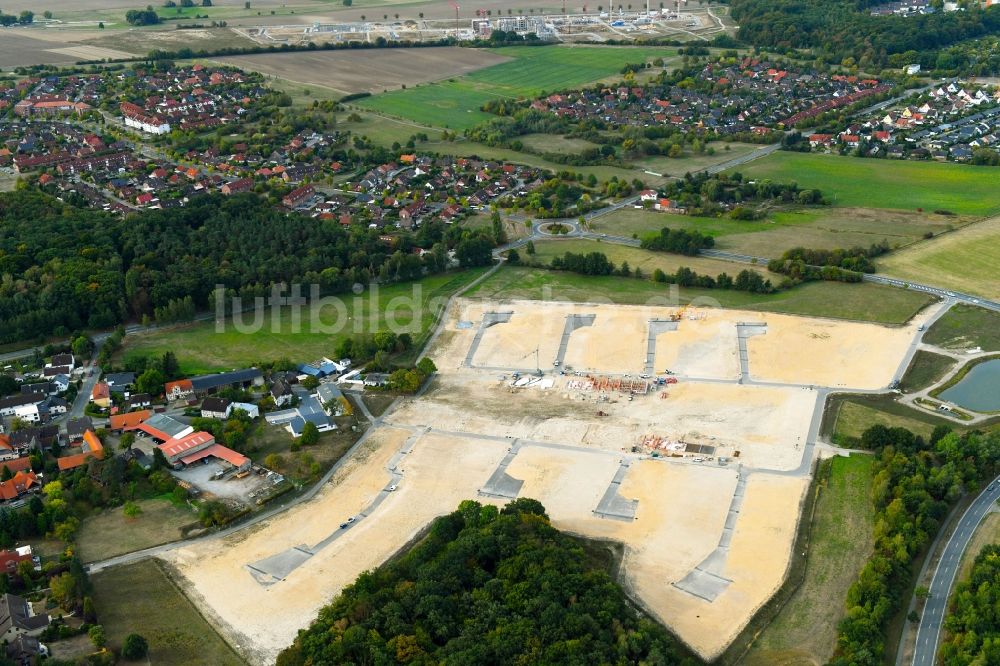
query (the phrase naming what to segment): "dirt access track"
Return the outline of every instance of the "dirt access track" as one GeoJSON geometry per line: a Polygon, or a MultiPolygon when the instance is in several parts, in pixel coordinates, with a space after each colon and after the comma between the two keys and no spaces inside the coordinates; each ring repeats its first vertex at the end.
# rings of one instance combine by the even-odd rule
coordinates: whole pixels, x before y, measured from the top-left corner
{"type": "Polygon", "coordinates": [[[758,313],[582,304],[458,300],[430,352],[440,371],[423,396],[405,402],[377,422],[329,484],[312,500],[230,537],[194,543],[166,554],[182,586],[222,633],[252,664],[270,663],[338,592],[362,571],[379,566],[437,516],[451,511],[465,498],[502,504],[517,496],[540,499],[557,527],[584,536],[614,540],[626,544],[621,580],[632,596],[705,659],[717,657],[782,583],[815,453],[815,440],[824,394],[831,386],[870,389],[886,386],[897,373],[927,312],[901,328],[758,313]],[[649,365],[661,374],[668,366],[677,382],[653,386],[636,394],[619,390],[620,381],[641,385],[649,365]],[[513,380],[515,368],[533,374],[537,358],[545,377],[513,380]]]}

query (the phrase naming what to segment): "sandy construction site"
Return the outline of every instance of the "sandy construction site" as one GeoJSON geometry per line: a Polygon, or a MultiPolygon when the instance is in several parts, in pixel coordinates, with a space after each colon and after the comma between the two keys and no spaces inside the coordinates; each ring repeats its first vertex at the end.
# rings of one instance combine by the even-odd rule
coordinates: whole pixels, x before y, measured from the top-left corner
{"type": "Polygon", "coordinates": [[[557,527],[577,534],[626,544],[621,580],[632,596],[704,658],[717,657],[781,584],[788,565],[802,501],[812,468],[817,425],[827,388],[877,389],[889,384],[898,373],[924,314],[902,328],[747,312],[531,302],[498,303],[462,300],[456,302],[429,353],[440,369],[427,391],[383,416],[316,497],[247,530],[224,538],[194,543],[163,556],[174,566],[184,589],[234,646],[254,664],[269,663],[338,591],[364,570],[377,566],[421,532],[433,517],[452,511],[464,498],[503,504],[516,496],[541,500],[557,527]]]}

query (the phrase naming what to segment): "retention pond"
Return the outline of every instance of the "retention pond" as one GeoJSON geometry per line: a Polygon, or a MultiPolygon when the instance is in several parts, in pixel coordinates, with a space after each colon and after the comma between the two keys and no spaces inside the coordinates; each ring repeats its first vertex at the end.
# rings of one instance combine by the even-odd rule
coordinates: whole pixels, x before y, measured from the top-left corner
{"type": "Polygon", "coordinates": [[[1000,358],[982,362],[973,367],[959,382],[941,393],[939,397],[964,408],[980,412],[989,412],[1000,411],[1000,358]]]}

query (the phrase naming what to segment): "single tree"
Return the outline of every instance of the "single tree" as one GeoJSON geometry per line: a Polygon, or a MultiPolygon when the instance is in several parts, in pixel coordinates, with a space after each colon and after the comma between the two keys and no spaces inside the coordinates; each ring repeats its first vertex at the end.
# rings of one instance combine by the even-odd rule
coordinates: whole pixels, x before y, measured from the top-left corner
{"type": "Polygon", "coordinates": [[[134,502],[129,501],[124,504],[123,512],[125,516],[129,518],[136,518],[143,512],[140,506],[134,502]]]}
{"type": "Polygon", "coordinates": [[[133,633],[126,636],[122,646],[121,655],[126,659],[133,661],[144,659],[148,653],[148,643],[144,637],[137,633],[133,633]]]}
{"type": "Polygon", "coordinates": [[[317,426],[311,422],[306,422],[301,435],[299,441],[302,446],[308,446],[315,445],[319,440],[319,432],[317,426]]]}
{"type": "Polygon", "coordinates": [[[94,646],[100,649],[106,645],[106,637],[102,625],[92,625],[88,631],[88,635],[94,646]]]}

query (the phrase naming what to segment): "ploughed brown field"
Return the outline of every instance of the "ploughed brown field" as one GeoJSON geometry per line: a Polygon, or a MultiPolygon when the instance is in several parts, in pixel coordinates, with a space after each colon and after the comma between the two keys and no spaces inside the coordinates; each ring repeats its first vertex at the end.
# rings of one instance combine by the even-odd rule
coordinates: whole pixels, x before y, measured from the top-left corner
{"type": "Polygon", "coordinates": [[[221,62],[279,78],[323,87],[346,93],[369,92],[380,92],[385,89],[457,76],[507,61],[508,58],[480,49],[467,49],[456,47],[431,47],[433,48],[328,51],[248,55],[220,58],[221,62]]]}

